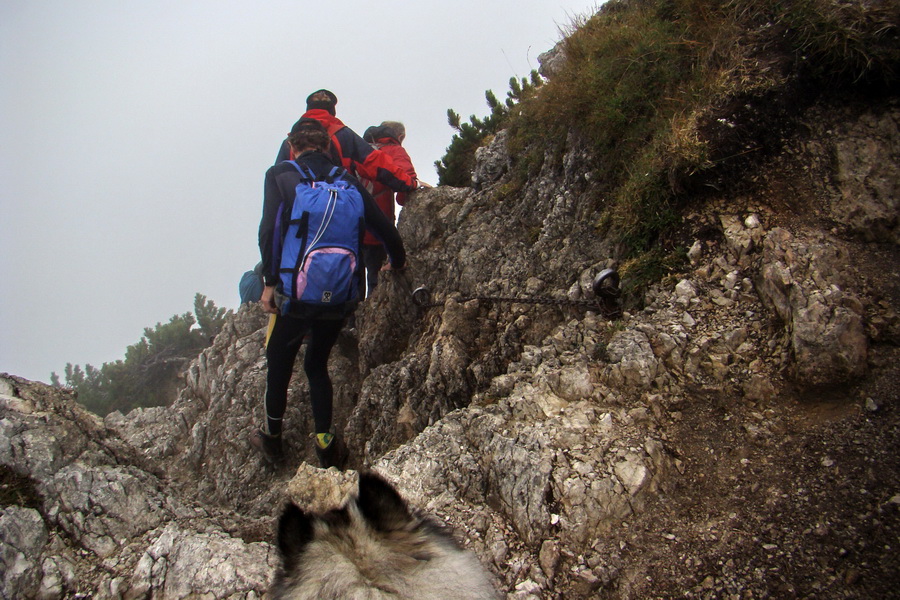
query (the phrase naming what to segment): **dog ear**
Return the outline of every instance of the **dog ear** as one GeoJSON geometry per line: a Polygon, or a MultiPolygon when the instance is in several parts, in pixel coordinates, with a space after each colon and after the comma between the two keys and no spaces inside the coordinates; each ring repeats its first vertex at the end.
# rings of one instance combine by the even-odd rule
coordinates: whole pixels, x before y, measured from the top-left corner
{"type": "Polygon", "coordinates": [[[402,528],[412,520],[406,503],[392,485],[375,472],[364,472],[359,474],[359,495],[357,499],[357,504],[362,514],[372,527],[380,531],[389,531],[402,528]]]}
{"type": "Polygon", "coordinates": [[[305,548],[313,539],[313,526],[312,517],[290,502],[285,508],[279,520],[277,540],[278,546],[284,565],[284,569],[289,572],[293,569],[305,548]]]}

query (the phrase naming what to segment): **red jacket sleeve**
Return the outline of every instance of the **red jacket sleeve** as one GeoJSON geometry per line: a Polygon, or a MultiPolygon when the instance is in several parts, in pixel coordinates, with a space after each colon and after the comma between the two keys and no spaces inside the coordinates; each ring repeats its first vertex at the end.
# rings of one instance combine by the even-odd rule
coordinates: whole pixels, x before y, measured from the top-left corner
{"type": "MultiPolygon", "coordinates": [[[[417,175],[409,155],[405,149],[399,143],[394,142],[390,143],[386,143],[381,146],[381,151],[390,156],[396,166],[404,171],[410,178],[413,182],[417,182],[417,175]]],[[[408,195],[404,192],[399,192],[396,196],[396,201],[400,206],[404,206],[408,195]]]]}
{"type": "Polygon", "coordinates": [[[337,140],[346,167],[348,162],[352,164],[353,169],[347,169],[365,179],[382,183],[396,192],[409,192],[416,189],[416,182],[385,153],[372,147],[348,127],[343,127],[332,136],[337,140]]]}
{"type": "Polygon", "coordinates": [[[364,178],[381,182],[396,192],[409,192],[416,189],[416,180],[410,177],[404,168],[395,163],[391,156],[378,149],[372,149],[363,162],[357,165],[358,173],[364,178]]]}

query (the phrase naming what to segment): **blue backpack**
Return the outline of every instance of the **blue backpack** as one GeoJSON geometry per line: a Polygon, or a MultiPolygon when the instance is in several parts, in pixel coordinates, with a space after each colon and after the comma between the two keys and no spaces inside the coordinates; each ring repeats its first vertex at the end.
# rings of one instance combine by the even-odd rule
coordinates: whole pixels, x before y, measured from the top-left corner
{"type": "Polygon", "coordinates": [[[324,179],[316,177],[312,171],[293,161],[289,161],[304,177],[296,186],[294,200],[281,248],[280,277],[282,292],[287,298],[281,309],[282,314],[294,313],[303,316],[313,316],[321,312],[344,311],[354,306],[358,297],[358,277],[359,251],[362,237],[365,231],[363,199],[356,187],[345,178],[346,171],[335,166],[324,179]]]}

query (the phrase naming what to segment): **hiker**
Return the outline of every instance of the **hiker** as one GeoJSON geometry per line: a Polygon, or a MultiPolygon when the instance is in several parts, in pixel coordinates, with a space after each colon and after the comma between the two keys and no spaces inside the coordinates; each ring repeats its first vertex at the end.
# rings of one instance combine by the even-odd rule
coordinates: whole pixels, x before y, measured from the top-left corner
{"type": "Polygon", "coordinates": [[[345,245],[358,247],[363,228],[368,227],[384,240],[390,260],[385,269],[403,269],[406,259],[405,250],[397,229],[378,208],[368,191],[350,174],[336,166],[327,153],[329,146],[329,132],[316,120],[302,117],[293,127],[288,139],[296,158],[291,162],[279,162],[266,172],[263,213],[259,229],[259,241],[265,285],[261,300],[263,310],[276,316],[266,348],[267,382],[265,401],[266,419],[264,427],[251,434],[251,443],[271,464],[283,461],[282,424],[294,362],[305,335],[309,334],[304,361],[315,428],[315,449],[321,466],[342,468],[346,458],[346,447],[332,430],[332,385],[327,368],[330,353],[347,318],[356,306],[356,274],[348,270],[344,279],[348,288],[320,294],[322,303],[334,300],[335,304],[316,304],[317,298],[307,298],[305,294],[317,281],[314,274],[333,275],[332,257],[343,258],[335,241],[321,253],[309,252],[315,241],[337,234],[332,232],[347,229],[345,245]],[[325,196],[340,184],[350,190],[330,193],[344,204],[328,205],[325,213],[305,212],[301,215],[296,210],[314,206],[307,198],[316,193],[314,188],[325,188],[325,196]],[[358,206],[356,217],[346,218],[343,206],[358,206]],[[303,264],[309,271],[290,272],[296,264],[303,264]],[[331,215],[327,228],[318,226],[326,220],[331,215]]]}
{"type": "MultiPolygon", "coordinates": [[[[320,122],[326,129],[331,139],[331,155],[335,162],[356,176],[379,182],[397,192],[410,192],[417,188],[417,182],[407,174],[406,170],[395,164],[390,156],[374,148],[335,116],[337,99],[333,92],[322,89],[314,92],[306,99],[307,110],[300,118],[312,118],[320,122]]],[[[284,140],[276,158],[276,164],[293,158],[289,142],[284,140]]]]}
{"type": "MultiPolygon", "coordinates": [[[[394,163],[404,169],[412,180],[417,180],[417,176],[409,155],[402,145],[406,135],[405,126],[399,121],[384,121],[380,125],[369,127],[364,134],[364,140],[374,147],[391,157],[394,163]]],[[[362,253],[365,276],[365,285],[368,289],[370,295],[378,283],[378,274],[386,258],[385,248],[371,232],[366,232],[363,242],[362,253]]],[[[395,220],[395,202],[401,206],[406,204],[407,192],[395,192],[389,187],[380,182],[363,179],[362,183],[371,191],[377,205],[393,224],[395,220]]]]}

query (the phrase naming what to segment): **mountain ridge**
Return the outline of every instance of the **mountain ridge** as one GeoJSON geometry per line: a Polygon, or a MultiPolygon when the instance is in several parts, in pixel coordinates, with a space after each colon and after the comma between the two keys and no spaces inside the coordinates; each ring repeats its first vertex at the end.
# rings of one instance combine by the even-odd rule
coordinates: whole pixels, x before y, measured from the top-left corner
{"type": "MultiPolygon", "coordinates": [[[[699,180],[672,178],[683,190],[677,227],[662,232],[657,247],[681,259],[647,277],[642,263],[602,226],[605,183],[597,179],[595,148],[577,131],[537,148],[546,158],[520,182],[521,156],[513,130],[496,133],[477,152],[473,188],[438,187],[413,194],[397,224],[411,257],[406,271],[386,275],[341,336],[332,357],[336,426],[348,441],[353,469],[372,468],[389,478],[409,501],[451,525],[462,544],[476,552],[508,598],[786,597],[891,598],[900,520],[897,393],[900,343],[897,194],[900,184],[900,106],[894,93],[870,94],[865,89],[810,97],[772,107],[746,95],[720,106],[704,119],[712,133],[753,146],[762,129],[766,148],[750,162],[704,173],[699,180]],[[593,277],[605,268],[618,268],[624,289],[622,318],[613,319],[569,301],[594,300],[593,277]],[[412,295],[427,287],[434,306],[419,306],[412,295]]],[[[68,392],[5,375],[0,380],[0,453],[5,489],[30,488],[4,503],[0,517],[4,596],[117,598],[262,597],[275,566],[273,519],[286,499],[317,508],[335,504],[352,488],[354,474],[315,469],[304,375],[295,373],[286,417],[287,469],[268,470],[245,441],[263,414],[265,314],[247,305],[228,318],[221,332],[184,373],[184,386],[173,406],[110,414],[103,421],[81,409],[68,392]]]]}

